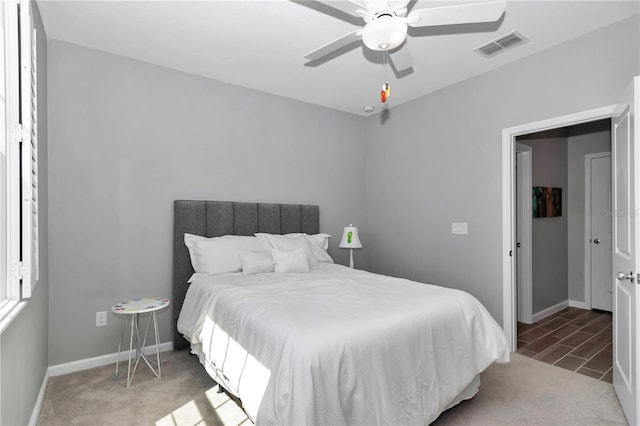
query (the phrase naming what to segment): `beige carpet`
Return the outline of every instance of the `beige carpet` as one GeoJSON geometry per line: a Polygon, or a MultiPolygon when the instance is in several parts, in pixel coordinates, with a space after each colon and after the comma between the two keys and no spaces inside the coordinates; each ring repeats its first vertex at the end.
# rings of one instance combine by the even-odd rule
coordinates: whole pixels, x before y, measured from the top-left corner
{"type": "MultiPolygon", "coordinates": [[[[249,426],[250,422],[239,407],[224,394],[218,394],[213,382],[195,358],[185,351],[163,353],[163,379],[157,380],[143,365],[136,374],[131,389],[126,389],[126,378],[117,382],[113,381],[114,365],[51,378],[46,393],[38,424],[43,426],[48,425],[237,425],[249,426]]],[[[507,365],[493,365],[481,376],[482,384],[478,395],[444,413],[434,424],[443,425],[601,425],[627,424],[610,384],[512,353],[512,362],[507,365]]]]}

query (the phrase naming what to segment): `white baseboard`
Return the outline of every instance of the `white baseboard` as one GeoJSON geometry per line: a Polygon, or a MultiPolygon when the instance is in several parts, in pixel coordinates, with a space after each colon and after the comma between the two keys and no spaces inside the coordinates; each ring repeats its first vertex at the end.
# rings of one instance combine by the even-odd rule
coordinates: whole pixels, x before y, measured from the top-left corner
{"type": "Polygon", "coordinates": [[[547,317],[556,313],[569,306],[570,306],[570,301],[566,300],[564,301],[538,312],[533,315],[533,323],[537,322],[547,317]]]}
{"type": "Polygon", "coordinates": [[[591,309],[591,307],[587,307],[586,303],[581,301],[569,300],[568,303],[569,303],[569,307],[573,307],[583,309],[591,309]]]}
{"type": "MultiPolygon", "coordinates": [[[[50,366],[47,373],[52,377],[84,370],[111,364],[116,363],[118,357],[118,353],[114,353],[96,357],[84,359],[66,363],[50,366]]],[[[173,350],[173,342],[160,343],[160,351],[163,352],[173,350]]],[[[120,362],[124,361],[128,359],[129,354],[128,349],[122,351],[120,354],[120,362]]],[[[155,345],[145,347],[144,352],[147,355],[155,353],[155,345]]]]}
{"type": "Polygon", "coordinates": [[[43,381],[30,418],[28,425],[31,426],[35,426],[37,423],[42,406],[44,399],[45,394],[49,379],[50,376],[49,369],[47,369],[44,376],[43,381]]]}

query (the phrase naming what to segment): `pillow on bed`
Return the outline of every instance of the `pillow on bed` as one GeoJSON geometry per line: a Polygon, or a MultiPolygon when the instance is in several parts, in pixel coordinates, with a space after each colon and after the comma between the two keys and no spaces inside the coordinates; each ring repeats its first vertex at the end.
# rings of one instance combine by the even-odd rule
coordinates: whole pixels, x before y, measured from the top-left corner
{"type": "Polygon", "coordinates": [[[248,251],[239,253],[242,267],[242,271],[244,275],[270,272],[274,272],[274,264],[272,256],[270,254],[263,252],[248,251]]]}
{"type": "Polygon", "coordinates": [[[331,235],[325,233],[321,233],[319,234],[300,234],[302,235],[306,235],[309,241],[316,246],[321,249],[325,251],[328,250],[329,240],[331,236],[331,235]]]}
{"type": "Polygon", "coordinates": [[[242,251],[263,251],[262,246],[256,237],[228,235],[217,237],[208,238],[191,234],[185,233],[184,240],[189,252],[192,265],[196,273],[211,274],[215,274],[241,271],[242,267],[239,253],[242,251]]]}
{"type": "Polygon", "coordinates": [[[306,252],[304,248],[298,248],[293,250],[285,250],[273,249],[271,251],[275,265],[274,269],[275,273],[308,273],[310,270],[310,266],[307,260],[306,252]]]}
{"type": "Polygon", "coordinates": [[[334,263],[327,251],[328,245],[328,238],[331,237],[327,234],[316,234],[314,235],[306,235],[306,237],[310,243],[309,245],[314,256],[319,263],[334,263]],[[319,239],[317,236],[326,236],[319,239]],[[318,243],[319,241],[322,246],[322,248],[318,243]],[[326,248],[324,248],[326,243],[326,248]]]}
{"type": "Polygon", "coordinates": [[[278,235],[273,234],[257,233],[256,236],[262,245],[265,251],[270,251],[271,249],[286,250],[304,249],[307,260],[311,267],[319,265],[318,261],[314,255],[312,249],[311,244],[307,239],[305,234],[300,234],[278,235]]]}
{"type": "Polygon", "coordinates": [[[310,234],[297,233],[295,234],[287,234],[283,237],[301,236],[305,236],[310,244],[309,243],[310,250],[316,260],[320,263],[334,263],[331,257],[327,252],[328,246],[328,240],[331,236],[331,235],[324,233],[310,235],[310,234]]]}

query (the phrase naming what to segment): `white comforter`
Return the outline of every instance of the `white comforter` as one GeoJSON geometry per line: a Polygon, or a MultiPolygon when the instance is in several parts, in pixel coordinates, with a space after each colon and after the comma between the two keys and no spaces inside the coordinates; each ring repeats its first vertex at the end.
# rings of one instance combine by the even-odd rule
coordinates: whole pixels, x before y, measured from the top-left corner
{"type": "Polygon", "coordinates": [[[473,296],[461,291],[368,273],[336,265],[323,265],[306,274],[261,274],[245,276],[238,274],[195,276],[186,296],[178,322],[178,329],[191,342],[193,350],[212,377],[241,399],[247,414],[259,424],[428,424],[450,405],[478,374],[495,361],[509,362],[509,350],[503,332],[487,311],[473,296]]]}

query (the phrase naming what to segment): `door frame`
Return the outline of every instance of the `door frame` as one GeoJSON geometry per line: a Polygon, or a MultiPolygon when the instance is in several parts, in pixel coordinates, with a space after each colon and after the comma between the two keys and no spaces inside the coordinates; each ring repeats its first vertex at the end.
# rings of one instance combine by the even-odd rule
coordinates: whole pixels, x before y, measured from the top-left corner
{"type": "Polygon", "coordinates": [[[595,153],[585,155],[585,226],[584,243],[585,263],[584,267],[585,279],[584,283],[585,293],[585,299],[584,303],[586,309],[592,309],[592,301],[591,292],[592,288],[591,269],[591,250],[592,246],[590,241],[591,229],[591,160],[597,158],[612,157],[612,151],[595,153]]]}
{"type": "Polygon", "coordinates": [[[502,129],[502,245],[503,253],[502,257],[503,273],[503,329],[511,351],[515,351],[517,347],[516,308],[517,304],[516,295],[516,263],[513,254],[516,250],[515,207],[515,140],[517,136],[557,128],[614,117],[617,105],[610,105],[602,107],[543,120],[502,129]]]}
{"type": "MultiPolygon", "coordinates": [[[[517,283],[518,307],[517,315],[523,323],[533,323],[532,300],[532,201],[530,192],[532,185],[532,147],[527,145],[516,143],[515,150],[517,155],[521,155],[523,168],[522,173],[523,179],[519,180],[516,179],[517,187],[516,191],[524,196],[520,198],[522,205],[522,214],[516,218],[516,228],[520,224],[522,232],[519,238],[521,245],[514,253],[516,254],[516,266],[519,266],[522,270],[516,278],[517,283]]],[[[516,203],[518,199],[516,196],[516,203]]]]}

